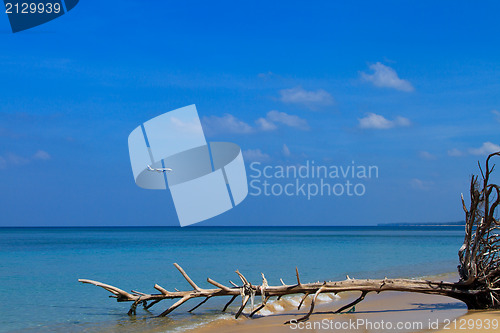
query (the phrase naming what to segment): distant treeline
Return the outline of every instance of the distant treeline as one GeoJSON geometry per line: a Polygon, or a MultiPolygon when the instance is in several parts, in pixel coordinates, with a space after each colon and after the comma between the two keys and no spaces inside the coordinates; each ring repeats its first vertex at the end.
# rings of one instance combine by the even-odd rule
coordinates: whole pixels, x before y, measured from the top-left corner
{"type": "Polygon", "coordinates": [[[460,221],[456,222],[427,222],[407,223],[388,223],[378,224],[378,226],[465,226],[465,221],[460,221]]]}

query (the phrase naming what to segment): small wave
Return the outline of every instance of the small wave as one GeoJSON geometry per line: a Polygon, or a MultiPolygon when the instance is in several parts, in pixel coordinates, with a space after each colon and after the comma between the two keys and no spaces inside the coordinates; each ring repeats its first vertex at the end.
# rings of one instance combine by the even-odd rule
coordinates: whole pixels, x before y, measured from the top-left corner
{"type": "Polygon", "coordinates": [[[341,297],[337,295],[332,293],[326,293],[318,295],[317,300],[321,302],[329,302],[334,301],[340,298],[341,297]]]}
{"type": "Polygon", "coordinates": [[[294,296],[288,299],[288,300],[291,305],[295,307],[296,307],[300,304],[301,298],[300,296],[294,296]]]}
{"type": "Polygon", "coordinates": [[[285,310],[283,306],[279,304],[274,304],[274,310],[278,312],[284,311],[285,310]]]}
{"type": "MultiPolygon", "coordinates": [[[[272,300],[268,301],[265,307],[258,312],[258,316],[267,316],[275,314],[281,312],[285,311],[296,310],[301,301],[302,301],[303,295],[289,295],[283,297],[279,300],[272,300]]],[[[341,297],[337,295],[332,293],[326,293],[318,295],[317,300],[318,303],[325,303],[337,301],[341,297]]],[[[310,302],[312,298],[312,294],[303,302],[303,306],[307,306],[310,302]]]]}
{"type": "Polygon", "coordinates": [[[263,308],[263,309],[259,311],[259,315],[264,316],[268,316],[274,314],[273,311],[270,310],[266,308],[263,308]]]}
{"type": "Polygon", "coordinates": [[[194,330],[198,328],[202,327],[208,324],[218,321],[222,321],[231,320],[234,318],[232,314],[226,313],[209,318],[204,318],[200,321],[196,322],[192,322],[192,321],[186,323],[178,326],[172,329],[167,330],[162,333],[165,333],[182,332],[194,330]]]}

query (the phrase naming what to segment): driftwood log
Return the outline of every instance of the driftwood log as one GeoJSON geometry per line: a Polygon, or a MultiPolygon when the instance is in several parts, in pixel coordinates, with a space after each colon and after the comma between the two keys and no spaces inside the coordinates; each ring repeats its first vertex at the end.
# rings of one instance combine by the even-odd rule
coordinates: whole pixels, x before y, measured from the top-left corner
{"type": "Polygon", "coordinates": [[[203,300],[188,312],[192,312],[211,298],[221,296],[230,296],[231,298],[222,311],[226,310],[231,303],[240,295],[241,305],[235,315],[236,319],[242,314],[249,301],[253,305],[248,317],[251,317],[263,308],[271,297],[280,298],[285,295],[298,294],[304,295],[298,307],[299,311],[306,297],[312,296],[311,304],[308,313],[293,322],[307,321],[314,310],[316,299],[320,293],[338,293],[351,291],[359,291],[360,295],[357,299],[334,312],[339,313],[352,307],[363,300],[368,293],[375,292],[390,291],[413,292],[448,296],[463,301],[469,309],[477,309],[500,308],[500,224],[495,214],[500,201],[500,186],[490,183],[490,176],[494,169],[494,165],[490,166],[490,159],[495,156],[500,156],[500,151],[487,157],[484,172],[480,165],[481,178],[472,175],[470,191],[470,207],[467,208],[462,194],[463,208],[466,214],[465,237],[464,242],[459,251],[459,268],[460,280],[454,283],[450,282],[407,279],[397,279],[359,280],[347,277],[345,281],[306,283],[302,283],[296,268],[296,284],[287,285],[280,279],[282,285],[270,286],[263,273],[261,285],[253,285],[239,271],[235,271],[241,281],[240,286],[231,281],[230,287],[208,278],[207,281],[215,287],[214,289],[204,289],[199,287],[177,263],[173,264],[194,289],[187,291],[169,291],[157,284],[153,287],[160,293],[148,294],[133,290],[129,293],[116,287],[88,279],[81,279],[77,281],[101,287],[112,293],[111,297],[116,298],[118,302],[132,302],[128,315],[135,315],[137,306],[141,304],[147,309],[165,299],[179,299],[173,304],[158,316],[165,316],[187,301],[198,297],[203,300]],[[254,296],[260,296],[262,303],[254,308],[254,296]]]}

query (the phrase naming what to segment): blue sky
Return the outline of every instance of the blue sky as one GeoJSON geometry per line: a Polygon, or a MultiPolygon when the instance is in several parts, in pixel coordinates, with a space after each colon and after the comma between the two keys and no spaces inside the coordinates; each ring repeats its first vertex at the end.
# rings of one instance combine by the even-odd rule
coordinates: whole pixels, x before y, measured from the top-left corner
{"type": "Polygon", "coordinates": [[[247,165],[253,161],[271,165],[303,165],[307,160],[326,165],[378,165],[380,177],[367,181],[364,197],[285,197],[249,196],[241,205],[200,225],[346,225],[403,222],[457,221],[463,219],[459,193],[467,193],[470,174],[477,171],[477,160],[483,161],[487,153],[500,147],[500,37],[497,20],[500,5],[494,1],[473,4],[463,1],[419,2],[383,1],[332,2],[278,1],[227,2],[185,1],[81,1],[73,10],[50,23],[12,35],[6,14],[0,16],[0,100],[0,226],[179,225],[169,191],[144,191],[134,184],[128,155],[127,136],[136,126],[157,115],[190,104],[196,104],[209,141],[233,141],[242,147],[247,165]]]}

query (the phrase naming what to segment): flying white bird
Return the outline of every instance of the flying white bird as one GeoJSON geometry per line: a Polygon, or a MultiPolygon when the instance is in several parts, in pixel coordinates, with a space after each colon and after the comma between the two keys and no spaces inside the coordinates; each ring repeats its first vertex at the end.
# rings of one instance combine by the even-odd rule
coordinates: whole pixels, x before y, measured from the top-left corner
{"type": "Polygon", "coordinates": [[[163,173],[168,172],[173,170],[170,168],[153,168],[149,165],[147,165],[149,171],[155,171],[161,173],[163,173]]]}

